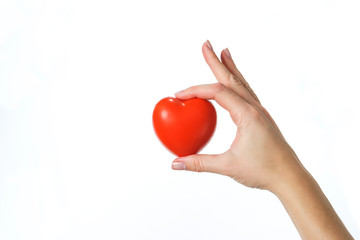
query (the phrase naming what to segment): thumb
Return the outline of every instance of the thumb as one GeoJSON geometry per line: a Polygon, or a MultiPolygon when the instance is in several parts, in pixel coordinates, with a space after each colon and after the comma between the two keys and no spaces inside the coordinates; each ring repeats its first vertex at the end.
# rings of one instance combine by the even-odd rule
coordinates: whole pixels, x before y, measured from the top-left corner
{"type": "Polygon", "coordinates": [[[221,165],[221,160],[220,155],[212,155],[198,154],[194,154],[196,155],[191,155],[183,157],[180,157],[174,160],[172,164],[172,169],[175,170],[186,170],[200,172],[207,172],[220,173],[222,168],[221,165]]]}

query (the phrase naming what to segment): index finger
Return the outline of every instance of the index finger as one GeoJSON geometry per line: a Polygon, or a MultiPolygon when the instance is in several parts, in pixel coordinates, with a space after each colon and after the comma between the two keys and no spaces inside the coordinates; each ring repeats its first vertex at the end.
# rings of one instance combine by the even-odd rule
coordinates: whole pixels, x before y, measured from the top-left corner
{"type": "Polygon", "coordinates": [[[176,93],[175,96],[180,99],[188,99],[198,97],[196,98],[209,99],[214,99],[218,104],[224,108],[229,112],[232,119],[237,126],[239,126],[240,122],[245,114],[248,110],[249,104],[242,98],[231,90],[220,83],[216,83],[214,84],[208,84],[193,86],[182,91],[176,93]]]}

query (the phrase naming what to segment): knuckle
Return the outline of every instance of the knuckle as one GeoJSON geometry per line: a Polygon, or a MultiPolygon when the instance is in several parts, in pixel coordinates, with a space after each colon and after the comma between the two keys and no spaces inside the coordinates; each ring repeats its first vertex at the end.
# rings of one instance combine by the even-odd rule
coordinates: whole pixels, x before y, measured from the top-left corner
{"type": "Polygon", "coordinates": [[[189,87],[186,89],[184,90],[188,93],[191,93],[197,90],[198,88],[198,86],[192,86],[190,87],[189,87]]]}
{"type": "Polygon", "coordinates": [[[194,171],[199,172],[204,172],[204,167],[202,159],[201,160],[199,156],[194,156],[194,158],[192,160],[192,164],[194,168],[194,171]]]}
{"type": "Polygon", "coordinates": [[[242,85],[242,84],[234,74],[230,73],[227,78],[227,81],[232,84],[241,85],[242,85]]]}
{"type": "Polygon", "coordinates": [[[248,110],[248,114],[252,119],[256,121],[260,121],[262,119],[262,115],[260,111],[254,106],[250,106],[248,110]]]}
{"type": "MultiPolygon", "coordinates": [[[[237,127],[242,126],[246,121],[246,119],[250,119],[246,116],[248,114],[241,111],[236,111],[230,114],[230,115],[233,121],[237,127]]],[[[251,120],[253,118],[251,117],[250,117],[251,120]]]]}
{"type": "Polygon", "coordinates": [[[226,87],[221,83],[219,82],[215,84],[214,85],[214,86],[216,93],[219,93],[225,90],[226,87]]]}
{"type": "Polygon", "coordinates": [[[251,88],[248,82],[247,82],[244,78],[242,82],[245,87],[250,90],[251,88]]]}
{"type": "Polygon", "coordinates": [[[266,108],[261,105],[258,106],[258,107],[262,112],[267,113],[267,110],[265,109],[266,108]]]}
{"type": "Polygon", "coordinates": [[[226,87],[226,86],[221,83],[217,83],[214,85],[215,93],[214,95],[215,99],[220,98],[218,97],[222,95],[221,94],[225,92],[227,88],[226,87]]]}

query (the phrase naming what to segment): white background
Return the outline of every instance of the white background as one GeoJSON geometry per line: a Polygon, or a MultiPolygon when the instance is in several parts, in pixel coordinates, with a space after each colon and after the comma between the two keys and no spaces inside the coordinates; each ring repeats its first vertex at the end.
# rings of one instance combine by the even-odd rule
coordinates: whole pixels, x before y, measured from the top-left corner
{"type": "MultiPolygon", "coordinates": [[[[360,9],[357,1],[339,0],[273,1],[92,1],[0,0],[0,239],[191,239],[299,239],[297,232],[278,199],[269,192],[247,188],[226,177],[207,173],[177,172],[170,169],[174,156],[164,149],[154,134],[151,119],[152,111],[157,101],[187,87],[216,81],[202,57],[201,45],[208,38],[217,53],[227,46],[237,65],[275,120],[303,163],[317,180],[338,213],[355,238],[360,238],[359,144],[360,126],[359,94],[360,38],[360,9]]],[[[201,153],[221,153],[229,147],[235,134],[235,128],[227,112],[216,105],[218,116],[218,125],[212,141],[201,153]]]]}

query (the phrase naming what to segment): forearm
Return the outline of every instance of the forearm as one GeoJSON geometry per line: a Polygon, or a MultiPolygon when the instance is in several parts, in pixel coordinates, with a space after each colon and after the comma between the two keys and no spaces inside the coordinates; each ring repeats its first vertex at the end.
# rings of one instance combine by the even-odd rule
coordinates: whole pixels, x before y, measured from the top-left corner
{"type": "Polygon", "coordinates": [[[272,192],[279,198],[292,220],[298,231],[302,239],[325,239],[329,240],[334,239],[338,240],[343,239],[353,239],[340,219],[317,183],[314,179],[301,164],[296,164],[282,173],[282,181],[276,185],[272,192]]]}

